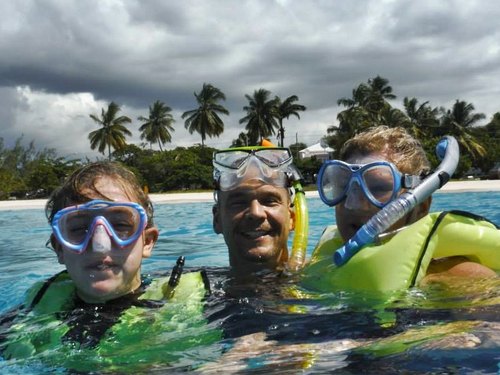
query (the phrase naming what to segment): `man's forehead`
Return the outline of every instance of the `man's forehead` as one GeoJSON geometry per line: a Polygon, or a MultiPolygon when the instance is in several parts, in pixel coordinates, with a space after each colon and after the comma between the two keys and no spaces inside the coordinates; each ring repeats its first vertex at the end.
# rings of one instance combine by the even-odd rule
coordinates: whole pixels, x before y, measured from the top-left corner
{"type": "Polygon", "coordinates": [[[288,196],[288,188],[281,187],[255,180],[246,180],[233,189],[227,191],[221,192],[225,196],[229,196],[249,194],[266,193],[273,194],[286,195],[288,196]]]}

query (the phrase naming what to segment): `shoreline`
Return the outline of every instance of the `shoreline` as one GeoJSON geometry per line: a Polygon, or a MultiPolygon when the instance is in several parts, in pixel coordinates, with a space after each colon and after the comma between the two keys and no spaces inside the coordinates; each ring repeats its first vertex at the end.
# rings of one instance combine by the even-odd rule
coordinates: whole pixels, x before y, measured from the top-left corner
{"type": "MultiPolygon", "coordinates": [[[[167,193],[155,194],[149,195],[153,204],[178,203],[214,202],[213,192],[208,192],[167,193]]],[[[469,181],[452,181],[448,183],[441,189],[436,192],[443,192],[477,192],[500,191],[500,180],[473,180],[469,181]]],[[[0,201],[0,210],[44,209],[46,201],[46,199],[35,199],[33,200],[12,200],[0,201]]],[[[307,198],[315,198],[319,196],[317,191],[306,191],[307,198]]]]}

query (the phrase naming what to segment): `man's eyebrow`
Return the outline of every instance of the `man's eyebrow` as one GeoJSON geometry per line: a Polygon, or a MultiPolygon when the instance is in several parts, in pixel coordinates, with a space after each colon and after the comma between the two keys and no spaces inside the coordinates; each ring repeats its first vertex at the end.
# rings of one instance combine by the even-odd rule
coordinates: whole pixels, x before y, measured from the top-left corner
{"type": "Polygon", "coordinates": [[[237,198],[245,197],[253,194],[253,190],[251,189],[235,189],[237,190],[230,191],[227,196],[228,201],[229,200],[237,198]]]}

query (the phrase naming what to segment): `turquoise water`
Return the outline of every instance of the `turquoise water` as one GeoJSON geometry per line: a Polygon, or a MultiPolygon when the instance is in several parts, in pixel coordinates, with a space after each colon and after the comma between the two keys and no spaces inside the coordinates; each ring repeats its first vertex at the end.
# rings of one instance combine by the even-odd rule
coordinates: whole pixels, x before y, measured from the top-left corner
{"type": "MultiPolygon", "coordinates": [[[[214,292],[206,309],[211,326],[228,328],[229,336],[236,337],[265,331],[282,350],[270,350],[267,344],[262,346],[262,355],[243,354],[243,358],[223,357],[224,364],[215,364],[213,369],[221,371],[230,369],[227,364],[239,363],[243,369],[259,373],[279,372],[289,370],[293,372],[299,367],[310,373],[342,368],[347,373],[363,373],[375,368],[385,372],[419,373],[426,372],[467,373],[474,370],[483,373],[496,373],[500,355],[499,327],[500,309],[495,305],[473,310],[455,308],[463,301],[464,307],[471,298],[479,299],[477,288],[470,291],[450,292],[445,296],[413,290],[404,299],[413,303],[414,309],[405,307],[391,313],[402,317],[396,328],[382,328],[380,311],[371,307],[349,310],[349,301],[338,295],[315,299],[276,301],[278,292],[272,291],[277,281],[264,277],[249,287],[234,287],[227,271],[228,258],[223,238],[213,233],[211,221],[211,203],[164,204],[155,206],[156,223],[160,229],[160,237],[152,257],[144,261],[143,272],[147,274],[168,274],[179,255],[186,256],[186,268],[207,267],[214,292]],[[475,337],[479,337],[482,344],[470,350],[465,345],[454,347],[432,343],[416,348],[380,357],[362,352],[353,352],[348,355],[338,349],[343,345],[350,345],[349,340],[362,341],[402,333],[414,327],[454,322],[456,316],[458,320],[471,321],[477,319],[488,323],[475,330],[475,337]],[[424,313],[417,307],[421,303],[440,299],[456,301],[452,307],[424,313]],[[284,313],[290,306],[303,312],[300,316],[284,313]],[[313,351],[315,359],[308,361],[313,351]],[[263,289],[265,297],[259,295],[263,289]]],[[[0,211],[0,313],[4,313],[22,302],[24,293],[29,286],[62,270],[51,250],[44,247],[50,233],[43,210],[0,211]]],[[[484,216],[500,226],[500,193],[435,193],[431,210],[460,209],[484,216]]],[[[309,199],[310,222],[309,255],[325,226],[334,223],[333,209],[325,206],[319,199],[309,199]]],[[[165,364],[163,370],[175,368],[179,369],[208,362],[229,340],[187,352],[180,365],[165,364]]],[[[500,297],[496,283],[482,286],[482,290],[488,290],[488,298],[500,297]]],[[[449,327],[448,333],[451,338],[456,329],[449,327]]],[[[39,368],[35,372],[44,371],[39,368]]]]}

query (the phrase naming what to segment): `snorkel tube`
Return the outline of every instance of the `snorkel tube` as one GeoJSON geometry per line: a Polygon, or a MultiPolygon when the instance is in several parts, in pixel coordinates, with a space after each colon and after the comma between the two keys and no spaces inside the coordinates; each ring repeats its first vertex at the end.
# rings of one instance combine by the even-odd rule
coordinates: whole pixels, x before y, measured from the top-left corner
{"type": "Polygon", "coordinates": [[[421,203],[427,198],[436,190],[446,184],[457,167],[459,159],[459,149],[457,141],[452,136],[444,136],[438,143],[436,147],[436,153],[438,157],[442,161],[435,171],[427,177],[415,188],[404,193],[397,199],[391,202],[376,214],[356,232],[354,236],[350,239],[339,249],[334,254],[334,263],[338,266],[345,264],[353,256],[365,245],[373,243],[379,235],[383,233],[393,225],[397,221],[406,215],[414,208],[421,203]]]}
{"type": "Polygon", "coordinates": [[[287,265],[289,270],[296,271],[303,267],[305,260],[305,256],[307,248],[308,236],[308,209],[304,190],[300,182],[301,176],[298,170],[294,167],[295,171],[291,172],[292,186],[295,192],[294,201],[295,216],[294,233],[291,254],[287,265]]]}

